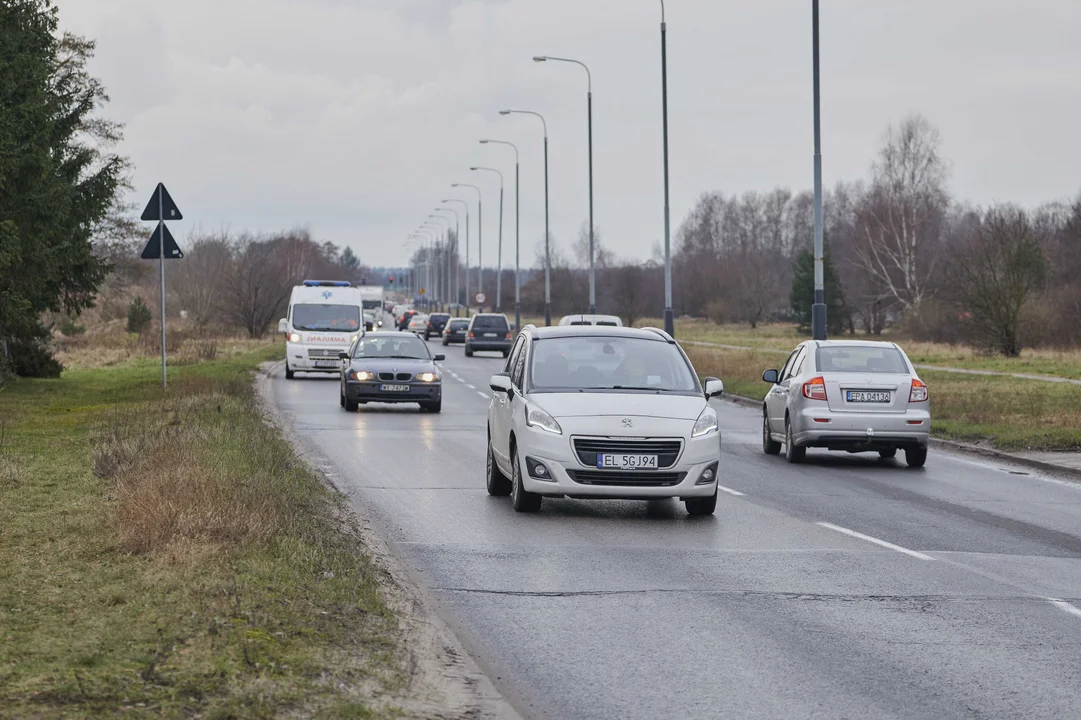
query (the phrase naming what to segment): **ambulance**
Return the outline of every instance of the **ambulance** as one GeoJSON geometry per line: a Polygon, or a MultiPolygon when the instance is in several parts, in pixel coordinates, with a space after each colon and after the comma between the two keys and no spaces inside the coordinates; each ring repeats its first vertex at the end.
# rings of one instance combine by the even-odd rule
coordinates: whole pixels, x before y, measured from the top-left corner
{"type": "Polygon", "coordinates": [[[344,281],[305,280],[303,284],[293,288],[288,307],[288,317],[279,321],[279,331],[286,335],[286,379],[294,379],[296,372],[338,373],[341,366],[338,354],[347,350],[351,344],[364,330],[361,291],[344,281]]]}

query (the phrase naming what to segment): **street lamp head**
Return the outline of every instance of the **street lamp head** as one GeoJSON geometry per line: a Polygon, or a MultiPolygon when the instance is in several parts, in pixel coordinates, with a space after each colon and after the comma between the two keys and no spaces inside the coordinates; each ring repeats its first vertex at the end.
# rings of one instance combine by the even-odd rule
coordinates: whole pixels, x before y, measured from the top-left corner
{"type": "Polygon", "coordinates": [[[501,115],[508,115],[512,112],[509,110],[500,110],[499,113],[501,115]]]}
{"type": "Polygon", "coordinates": [[[481,144],[488,144],[490,140],[482,139],[478,141],[481,144]]]}
{"type": "Polygon", "coordinates": [[[470,167],[471,172],[472,171],[474,171],[478,170],[478,167],[477,167],[473,166],[475,167],[470,167]]]}
{"type": "Polygon", "coordinates": [[[544,62],[548,60],[547,56],[534,56],[533,58],[534,62],[544,62]]]}

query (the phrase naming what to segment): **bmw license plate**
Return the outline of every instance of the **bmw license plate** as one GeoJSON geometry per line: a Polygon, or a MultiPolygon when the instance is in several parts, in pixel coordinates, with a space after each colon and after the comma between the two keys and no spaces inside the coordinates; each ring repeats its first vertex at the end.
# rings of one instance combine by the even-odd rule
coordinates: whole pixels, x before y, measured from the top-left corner
{"type": "Polygon", "coordinates": [[[889,391],[874,391],[848,390],[846,393],[846,398],[848,402],[857,403],[890,403],[892,398],[889,391]]]}
{"type": "Polygon", "coordinates": [[[384,392],[408,392],[410,388],[410,385],[387,384],[380,385],[380,390],[384,392]]]}
{"type": "Polygon", "coordinates": [[[658,468],[658,455],[620,454],[598,454],[597,459],[597,465],[598,469],[616,469],[621,470],[650,469],[654,470],[658,468]]]}

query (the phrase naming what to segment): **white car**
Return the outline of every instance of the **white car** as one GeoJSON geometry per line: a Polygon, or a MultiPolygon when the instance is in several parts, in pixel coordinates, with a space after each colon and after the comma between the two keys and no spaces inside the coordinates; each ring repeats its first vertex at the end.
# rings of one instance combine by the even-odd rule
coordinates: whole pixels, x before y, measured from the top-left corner
{"type": "Polygon", "coordinates": [[[621,319],[617,316],[611,315],[587,314],[580,315],[568,315],[561,318],[559,322],[559,326],[581,326],[585,325],[606,326],[623,327],[621,319]]]}
{"type": "Polygon", "coordinates": [[[423,333],[427,329],[429,316],[424,314],[418,314],[413,316],[408,325],[408,331],[416,333],[423,333]]]}
{"type": "Polygon", "coordinates": [[[894,458],[898,449],[904,450],[906,462],[910,467],[922,467],[926,462],[931,422],[928,387],[918,376],[904,351],[896,343],[846,340],[806,341],[795,348],[781,370],[765,370],[762,379],[772,385],[763,402],[763,451],[768,454],[779,454],[783,444],[787,460],[794,463],[802,461],[809,446],[850,452],[878,452],[882,458],[894,458]]]}
{"type": "Polygon", "coordinates": [[[489,379],[493,393],[488,412],[487,490],[491,495],[511,495],[516,512],[538,512],[544,497],[657,499],[679,497],[691,515],[711,515],[716,508],[721,438],[716,413],[707,401],[724,393],[722,381],[707,377],[704,389],[686,355],[670,336],[658,329],[559,326],[540,328],[529,325],[517,337],[503,371],[489,379]]]}

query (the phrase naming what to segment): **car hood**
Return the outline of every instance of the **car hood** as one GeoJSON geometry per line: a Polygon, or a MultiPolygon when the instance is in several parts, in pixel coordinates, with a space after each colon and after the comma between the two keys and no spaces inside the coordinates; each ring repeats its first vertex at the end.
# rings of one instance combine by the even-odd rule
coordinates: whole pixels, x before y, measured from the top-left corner
{"type": "Polygon", "coordinates": [[[428,371],[435,371],[435,363],[429,360],[413,360],[401,358],[357,358],[352,361],[352,368],[359,370],[364,370],[372,372],[395,372],[399,371],[417,373],[428,371]]]}
{"type": "Polygon", "coordinates": [[[697,395],[688,395],[641,393],[576,392],[572,393],[530,393],[528,399],[556,418],[565,417],[598,416],[651,417],[658,418],[696,420],[706,405],[704,397],[697,395]]]}

